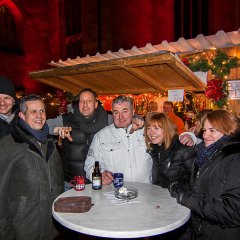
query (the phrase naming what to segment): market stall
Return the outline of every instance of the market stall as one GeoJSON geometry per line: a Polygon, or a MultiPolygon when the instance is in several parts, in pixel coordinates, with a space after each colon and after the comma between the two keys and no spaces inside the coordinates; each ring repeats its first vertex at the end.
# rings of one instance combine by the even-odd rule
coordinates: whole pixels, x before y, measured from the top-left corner
{"type": "MultiPolygon", "coordinates": [[[[240,31],[227,32],[219,31],[215,35],[207,36],[200,34],[196,38],[186,40],[182,37],[176,42],[170,42],[164,41],[158,45],[154,45],[148,44],[142,48],[133,47],[128,50],[121,49],[117,52],[108,51],[107,53],[103,54],[98,53],[94,56],[78,57],[74,59],[61,60],[60,61],[48,63],[55,68],[31,72],[30,77],[44,83],[76,95],[81,89],[89,87],[96,91],[100,95],[104,95],[106,100],[109,95],[120,94],[135,94],[139,99],[139,94],[146,97],[146,94],[160,94],[159,97],[166,97],[168,90],[182,89],[186,92],[195,93],[203,93],[206,89],[207,80],[212,78],[210,70],[203,80],[196,74],[184,63],[183,59],[193,56],[196,59],[204,54],[210,59],[216,54],[216,49],[220,49],[225,52],[228,56],[240,56],[240,31]]],[[[232,68],[226,80],[236,80],[240,79],[240,72],[239,68],[232,68]]],[[[205,103],[207,98],[202,98],[205,103]]],[[[236,108],[232,110],[238,111],[236,108]]]]}

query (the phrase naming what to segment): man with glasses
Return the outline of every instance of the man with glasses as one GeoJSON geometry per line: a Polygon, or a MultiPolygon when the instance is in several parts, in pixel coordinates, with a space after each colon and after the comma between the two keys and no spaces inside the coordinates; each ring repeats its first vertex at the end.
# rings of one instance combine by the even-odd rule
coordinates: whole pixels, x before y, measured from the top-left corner
{"type": "Polygon", "coordinates": [[[167,114],[170,119],[175,125],[177,127],[178,133],[179,134],[183,133],[184,131],[185,133],[185,128],[183,120],[174,113],[174,108],[173,103],[169,101],[165,101],[163,105],[163,110],[165,114],[167,114]]]}

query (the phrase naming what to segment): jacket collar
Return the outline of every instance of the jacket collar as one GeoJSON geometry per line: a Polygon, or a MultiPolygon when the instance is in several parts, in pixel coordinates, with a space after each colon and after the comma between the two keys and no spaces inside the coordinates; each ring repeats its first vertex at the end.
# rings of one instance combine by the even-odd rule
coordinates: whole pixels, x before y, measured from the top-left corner
{"type": "MultiPolygon", "coordinates": [[[[25,130],[26,129],[21,128],[17,123],[14,128],[11,132],[11,136],[12,136],[15,142],[20,143],[26,143],[29,145],[29,149],[34,152],[43,157],[42,153],[38,147],[37,144],[38,144],[35,138],[31,135],[25,130]]],[[[46,141],[47,147],[46,157],[46,161],[48,161],[48,160],[55,148],[54,145],[55,142],[50,135],[49,135],[46,141]]]]}

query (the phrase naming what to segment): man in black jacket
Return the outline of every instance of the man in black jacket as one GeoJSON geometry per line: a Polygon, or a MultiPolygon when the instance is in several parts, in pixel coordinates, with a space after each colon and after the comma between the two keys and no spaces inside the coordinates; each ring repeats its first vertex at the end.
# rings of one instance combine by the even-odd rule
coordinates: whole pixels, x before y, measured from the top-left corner
{"type": "Polygon", "coordinates": [[[9,240],[52,240],[57,234],[57,230],[53,227],[51,210],[54,199],[63,192],[63,172],[61,159],[53,140],[49,134],[48,126],[46,122],[45,106],[40,96],[34,95],[29,95],[21,99],[19,117],[18,121],[9,134],[0,140],[0,200],[0,239],[9,240]]]}
{"type": "MultiPolygon", "coordinates": [[[[109,117],[107,113],[104,109],[102,105],[98,102],[96,93],[92,90],[87,88],[81,91],[76,97],[75,101],[73,104],[73,111],[62,115],[54,119],[48,119],[47,123],[50,129],[50,134],[57,134],[61,137],[65,138],[62,143],[62,156],[64,172],[65,182],[65,190],[69,189],[71,186],[69,183],[72,178],[76,175],[81,175],[85,176],[84,165],[89,146],[95,133],[103,128],[108,125],[109,117]]],[[[84,180],[88,183],[87,179],[84,180]]]]}
{"type": "Polygon", "coordinates": [[[0,76],[0,139],[7,135],[16,122],[17,117],[16,110],[14,113],[15,97],[15,89],[13,84],[11,80],[3,76],[0,76]]]}

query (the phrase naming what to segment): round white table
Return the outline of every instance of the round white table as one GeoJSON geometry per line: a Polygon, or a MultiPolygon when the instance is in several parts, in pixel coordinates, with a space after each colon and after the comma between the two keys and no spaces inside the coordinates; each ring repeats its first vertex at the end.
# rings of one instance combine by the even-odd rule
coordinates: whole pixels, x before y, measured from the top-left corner
{"type": "Polygon", "coordinates": [[[124,184],[124,186],[137,188],[138,192],[138,198],[124,203],[118,203],[118,204],[108,197],[114,191],[114,187],[111,185],[105,186],[100,190],[93,190],[90,184],[86,185],[85,190],[80,192],[73,189],[67,191],[60,195],[56,200],[60,197],[79,196],[88,196],[92,198],[92,203],[94,204],[88,212],[84,213],[69,213],[55,212],[53,207],[52,212],[55,219],[64,226],[75,231],[86,234],[101,237],[124,238],[134,238],[151,236],[161,234],[176,229],[186,223],[190,216],[190,210],[176,203],[176,199],[172,198],[167,190],[155,185],[139,183],[131,183],[129,182],[124,184]]]}

